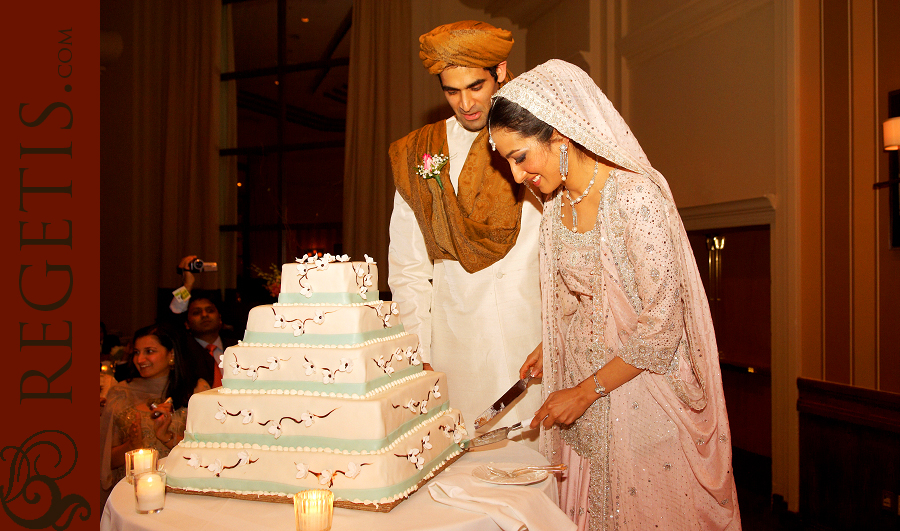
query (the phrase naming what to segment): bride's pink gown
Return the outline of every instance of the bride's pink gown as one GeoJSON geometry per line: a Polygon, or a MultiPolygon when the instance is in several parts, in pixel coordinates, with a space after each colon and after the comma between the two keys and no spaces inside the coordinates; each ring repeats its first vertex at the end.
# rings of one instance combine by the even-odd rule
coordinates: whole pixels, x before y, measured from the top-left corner
{"type": "Polygon", "coordinates": [[[583,234],[570,232],[559,220],[560,196],[546,202],[542,227],[542,286],[544,302],[544,393],[575,386],[616,356],[645,372],[596,401],[575,424],[567,428],[547,430],[542,434],[542,447],[552,462],[564,462],[570,466],[560,486],[561,507],[583,529],[677,530],[682,529],[740,529],[740,518],[731,467],[731,443],[712,324],[696,271],[689,245],[679,221],[674,228],[659,188],[644,175],[614,169],[605,185],[595,228],[583,234]]]}

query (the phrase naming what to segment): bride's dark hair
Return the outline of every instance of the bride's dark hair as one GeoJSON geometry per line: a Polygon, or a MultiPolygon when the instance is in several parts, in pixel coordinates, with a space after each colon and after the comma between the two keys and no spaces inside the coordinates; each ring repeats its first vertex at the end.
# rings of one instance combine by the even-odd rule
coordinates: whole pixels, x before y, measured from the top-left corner
{"type": "Polygon", "coordinates": [[[555,129],[536,117],[529,111],[517,104],[503,97],[497,97],[494,101],[489,112],[488,127],[506,129],[517,133],[527,138],[533,137],[542,144],[548,145],[555,129]]]}

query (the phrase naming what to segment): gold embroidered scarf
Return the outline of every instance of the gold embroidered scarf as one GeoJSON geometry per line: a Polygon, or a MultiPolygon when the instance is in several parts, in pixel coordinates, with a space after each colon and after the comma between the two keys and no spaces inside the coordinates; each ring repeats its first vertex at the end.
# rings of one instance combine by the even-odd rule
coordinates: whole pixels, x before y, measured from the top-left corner
{"type": "Polygon", "coordinates": [[[430,259],[449,259],[458,261],[467,272],[474,273],[503,258],[515,243],[520,228],[523,197],[520,188],[509,175],[508,165],[498,158],[492,161],[492,152],[489,147],[487,128],[481,130],[473,142],[459,176],[459,192],[454,191],[449,175],[449,164],[445,164],[441,172],[442,190],[435,179],[424,179],[416,173],[417,166],[422,163],[423,155],[448,154],[446,124],[442,121],[424,127],[391,144],[389,152],[395,184],[399,193],[413,210],[425,240],[430,259]]]}

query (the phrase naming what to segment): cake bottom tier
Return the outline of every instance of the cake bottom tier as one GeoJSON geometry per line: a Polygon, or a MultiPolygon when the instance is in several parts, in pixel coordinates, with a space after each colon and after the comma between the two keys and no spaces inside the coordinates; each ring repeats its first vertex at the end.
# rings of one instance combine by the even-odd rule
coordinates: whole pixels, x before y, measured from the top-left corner
{"type": "Polygon", "coordinates": [[[230,494],[236,497],[266,501],[289,501],[296,492],[309,489],[326,488],[333,492],[336,502],[347,502],[352,505],[371,505],[375,511],[378,505],[390,504],[408,496],[462,451],[459,443],[467,438],[463,420],[458,410],[450,409],[443,415],[429,419],[411,430],[392,448],[379,453],[362,455],[357,452],[337,452],[312,448],[269,446],[234,443],[181,443],[172,450],[166,460],[167,485],[177,490],[219,496],[230,494]]]}

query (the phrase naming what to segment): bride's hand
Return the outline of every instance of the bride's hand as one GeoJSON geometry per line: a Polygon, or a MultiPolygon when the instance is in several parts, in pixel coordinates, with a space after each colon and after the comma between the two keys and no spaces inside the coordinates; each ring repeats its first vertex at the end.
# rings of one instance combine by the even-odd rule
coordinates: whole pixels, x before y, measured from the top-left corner
{"type": "Polygon", "coordinates": [[[537,378],[542,376],[543,370],[543,362],[542,343],[539,343],[532,353],[529,354],[524,363],[520,369],[520,378],[524,378],[528,375],[537,378]]]}
{"type": "Polygon", "coordinates": [[[533,418],[530,425],[532,429],[542,424],[545,429],[549,429],[555,424],[569,425],[576,421],[587,409],[599,395],[595,394],[593,390],[587,391],[580,386],[576,386],[551,393],[533,418]]]}

